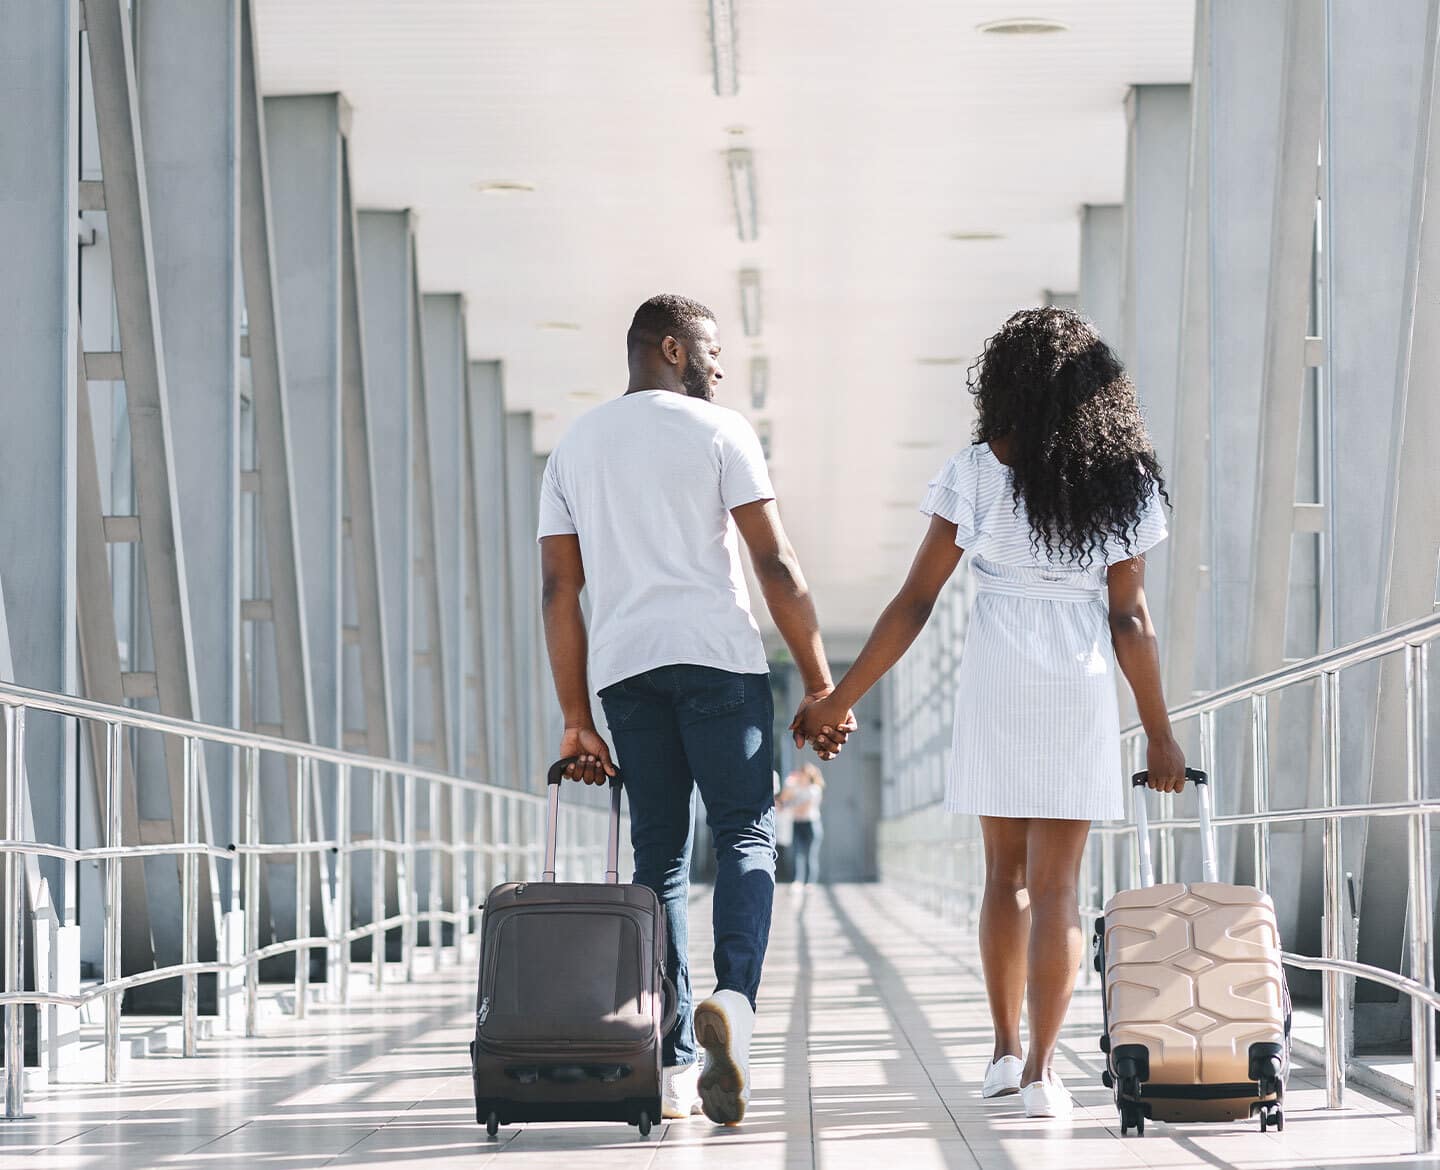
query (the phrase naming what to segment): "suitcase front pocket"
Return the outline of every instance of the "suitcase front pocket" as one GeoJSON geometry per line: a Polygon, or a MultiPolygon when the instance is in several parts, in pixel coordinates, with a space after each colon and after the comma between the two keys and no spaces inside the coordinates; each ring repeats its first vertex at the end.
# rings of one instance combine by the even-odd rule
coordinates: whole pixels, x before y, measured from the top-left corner
{"type": "Polygon", "coordinates": [[[478,1027],[482,1043],[498,1050],[576,1049],[593,1046],[610,1052],[645,1048],[654,1041],[652,993],[645,969],[640,924],[632,913],[556,906],[511,911],[495,926],[486,960],[485,1001],[478,1027]]]}

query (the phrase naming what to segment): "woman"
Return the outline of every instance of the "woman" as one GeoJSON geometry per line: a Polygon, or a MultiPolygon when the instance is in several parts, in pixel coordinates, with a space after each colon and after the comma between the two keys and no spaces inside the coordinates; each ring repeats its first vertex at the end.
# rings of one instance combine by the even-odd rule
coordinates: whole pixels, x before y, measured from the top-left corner
{"type": "Polygon", "coordinates": [[[1161,684],[1157,643],[1144,592],[1145,552],[1165,537],[1163,478],[1131,382],[1115,355],[1085,320],[1067,310],[1044,308],[1017,312],[988,343],[968,378],[978,412],[975,444],[950,459],[930,485],[921,510],[932,518],[906,582],[882,615],[858,660],[829,697],[802,706],[792,730],[824,751],[843,741],[846,714],[911,645],[966,548],[971,550],[978,595],[962,654],[946,808],[980,816],[987,865],[979,941],[996,1041],[982,1091],[987,1098],[1019,1092],[1028,1116],[1068,1118],[1073,1106],[1051,1064],[1083,952],[1075,890],[1090,823],[1124,815],[1115,670],[1117,661],[1133,691],[1146,733],[1151,787],[1177,793],[1184,784],[1184,756],[1171,731],[1161,684]],[[1029,1049],[1021,1048],[1021,1003],[1028,1003],[1029,1049]]]}
{"type": "Polygon", "coordinates": [[[824,791],[824,779],[815,763],[807,762],[787,777],[779,801],[780,807],[790,814],[793,824],[793,840],[792,853],[794,869],[794,882],[797,886],[806,887],[818,881],[820,848],[823,836],[820,808],[824,791]]]}

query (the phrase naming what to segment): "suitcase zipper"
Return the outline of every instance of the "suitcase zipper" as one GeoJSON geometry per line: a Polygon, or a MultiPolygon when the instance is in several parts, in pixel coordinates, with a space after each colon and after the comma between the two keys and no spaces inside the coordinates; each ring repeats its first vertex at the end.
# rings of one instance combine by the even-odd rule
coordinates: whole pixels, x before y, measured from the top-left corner
{"type": "Polygon", "coordinates": [[[483,1026],[488,1016],[490,1008],[490,997],[485,997],[481,1004],[477,1019],[477,1026],[483,1026]]]}

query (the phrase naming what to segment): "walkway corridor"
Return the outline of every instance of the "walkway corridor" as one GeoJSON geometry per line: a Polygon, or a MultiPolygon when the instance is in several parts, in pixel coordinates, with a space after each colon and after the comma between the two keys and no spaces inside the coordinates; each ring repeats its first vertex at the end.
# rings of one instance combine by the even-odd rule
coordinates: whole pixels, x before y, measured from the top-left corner
{"type": "MultiPolygon", "coordinates": [[[[976,1095],[990,1040],[973,939],[881,886],[854,886],[821,891],[802,906],[783,888],[777,901],[775,935],[754,1052],[756,1089],[748,1124],[736,1130],[717,1129],[701,1119],[658,1127],[647,1142],[620,1125],[509,1126],[493,1144],[473,1122],[465,1054],[473,1008],[471,971],[450,966],[385,991],[382,1007],[364,993],[350,1012],[318,1006],[304,1022],[274,1016],[259,1040],[212,1038],[193,1061],[154,1058],[129,1065],[126,1084],[112,1090],[75,1086],[35,1094],[30,1103],[36,1118],[0,1127],[0,1165],[38,1168],[243,1167],[254,1170],[384,1166],[389,1170],[502,1167],[524,1170],[772,1170],[929,1170],[1164,1167],[1440,1166],[1440,1159],[1415,1159],[1409,1114],[1351,1091],[1343,1116],[1322,1113],[1323,1090],[1308,1069],[1296,1072],[1284,1133],[1261,1136],[1254,1125],[1153,1127],[1143,1139],[1121,1140],[1095,1057],[1097,1001],[1093,991],[1080,994],[1067,1036],[1063,1072],[1082,1106],[1070,1131],[1027,1122],[1014,1101],[984,1102],[976,1095]]],[[[697,970],[705,965],[709,939],[701,928],[694,932],[697,970]]]]}

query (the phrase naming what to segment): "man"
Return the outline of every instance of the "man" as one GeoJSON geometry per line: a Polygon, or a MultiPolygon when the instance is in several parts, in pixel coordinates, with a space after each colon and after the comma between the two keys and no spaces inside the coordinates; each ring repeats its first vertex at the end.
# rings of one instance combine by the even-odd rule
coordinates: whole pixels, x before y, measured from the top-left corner
{"type": "Polygon", "coordinates": [[[679,995],[679,1019],[664,1044],[664,1116],[689,1116],[698,1093],[705,1116],[722,1125],[741,1121],[749,1095],[749,1048],[774,895],[773,704],[762,641],[750,608],[736,534],[743,539],[775,624],[790,649],[809,697],[825,696],[833,687],[810,594],[779,517],[758,437],[741,415],[711,402],[722,375],[716,318],[708,308],[687,298],[663,294],[639,307],[628,335],[629,387],[625,395],[588,413],[572,426],[548,461],[542,485],[539,529],[546,638],[565,727],[559,755],[579,758],[568,774],[597,785],[617,773],[609,748],[595,728],[589,699],[592,683],[600,697],[621,763],[630,812],[637,881],[657,892],[670,929],[667,962],[679,995]],[[713,909],[716,991],[693,1012],[687,956],[687,900],[694,790],[697,785],[706,806],[717,862],[713,909]],[[593,627],[587,635],[579,594],[589,585],[593,627]],[[696,1041],[707,1050],[703,1076],[696,1069],[696,1041]]]}

